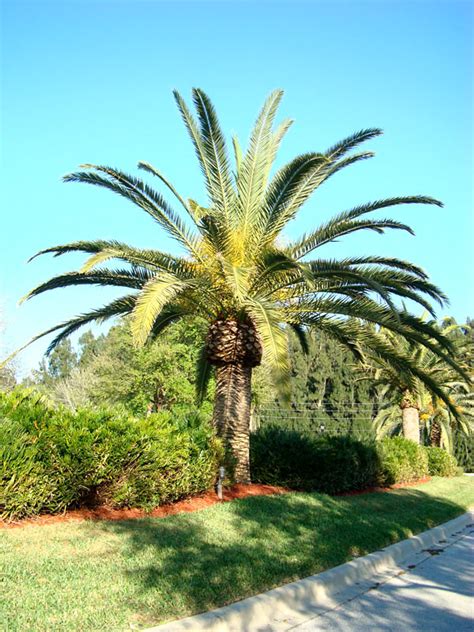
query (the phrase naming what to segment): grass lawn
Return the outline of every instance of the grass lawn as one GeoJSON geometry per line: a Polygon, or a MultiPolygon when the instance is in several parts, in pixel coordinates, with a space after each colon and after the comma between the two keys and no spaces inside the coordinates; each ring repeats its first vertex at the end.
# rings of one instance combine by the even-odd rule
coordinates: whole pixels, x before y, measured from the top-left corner
{"type": "Polygon", "coordinates": [[[215,506],[203,511],[160,519],[142,519],[119,522],[69,522],[0,531],[0,619],[2,628],[9,631],[80,630],[130,630],[211,609],[329,568],[412,535],[457,516],[474,504],[474,481],[466,476],[452,479],[437,478],[426,484],[396,491],[334,498],[316,493],[293,493],[280,496],[252,497],[215,506]]]}

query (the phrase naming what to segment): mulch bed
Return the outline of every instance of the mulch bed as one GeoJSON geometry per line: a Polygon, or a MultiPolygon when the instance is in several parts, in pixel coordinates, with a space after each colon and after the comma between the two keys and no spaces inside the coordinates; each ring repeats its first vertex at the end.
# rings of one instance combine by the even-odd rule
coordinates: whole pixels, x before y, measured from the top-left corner
{"type": "MultiPolygon", "coordinates": [[[[62,522],[88,520],[126,520],[150,517],[160,518],[182,513],[187,513],[204,509],[220,502],[226,502],[245,497],[287,493],[293,491],[282,487],[259,484],[237,484],[232,487],[223,489],[223,501],[219,500],[215,492],[211,490],[202,494],[167,505],[160,506],[149,512],[139,509],[115,509],[104,505],[92,508],[71,509],[61,514],[45,514],[16,521],[6,521],[0,520],[0,528],[16,528],[28,525],[44,525],[62,522]]],[[[432,479],[428,477],[409,483],[396,484],[388,488],[373,487],[362,490],[340,493],[335,496],[350,496],[376,492],[386,492],[395,489],[409,487],[427,482],[432,479]]]]}
{"type": "Polygon", "coordinates": [[[139,509],[116,509],[103,505],[92,508],[71,509],[61,514],[45,514],[16,521],[6,521],[0,520],[0,528],[15,528],[31,524],[38,525],[49,524],[74,520],[124,520],[149,517],[165,517],[181,513],[186,513],[204,509],[220,502],[226,502],[243,497],[286,493],[291,490],[281,487],[257,484],[237,484],[230,488],[224,488],[223,493],[223,501],[219,500],[213,490],[170,504],[160,506],[149,512],[139,509]]]}

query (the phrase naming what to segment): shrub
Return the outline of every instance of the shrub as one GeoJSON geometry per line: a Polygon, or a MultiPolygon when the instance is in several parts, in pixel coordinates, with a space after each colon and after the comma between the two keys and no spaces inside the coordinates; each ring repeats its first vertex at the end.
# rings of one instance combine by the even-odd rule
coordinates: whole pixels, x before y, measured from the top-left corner
{"type": "Polygon", "coordinates": [[[313,490],[328,493],[335,493],[366,488],[375,484],[380,467],[379,456],[374,444],[363,443],[349,437],[327,436],[321,437],[295,431],[284,430],[280,428],[268,426],[259,430],[251,436],[251,469],[252,479],[256,482],[285,486],[296,490],[313,490]]]}
{"type": "Polygon", "coordinates": [[[384,438],[379,444],[379,449],[382,465],[380,474],[379,483],[383,485],[389,485],[414,481],[425,477],[429,474],[428,465],[428,457],[425,449],[412,441],[401,437],[384,438]]]}
{"type": "Polygon", "coordinates": [[[43,512],[59,512],[71,507],[89,506],[98,503],[105,503],[113,507],[138,507],[146,509],[209,489],[213,484],[221,452],[220,445],[207,422],[193,418],[186,422],[183,416],[175,422],[165,414],[154,415],[141,419],[105,410],[95,412],[84,410],[73,413],[64,409],[53,410],[36,398],[19,396],[17,392],[13,397],[0,396],[0,472],[0,516],[5,519],[26,517],[43,512]]]}
{"type": "Polygon", "coordinates": [[[425,447],[428,459],[429,474],[432,476],[442,476],[449,477],[457,475],[458,469],[457,462],[454,456],[451,455],[443,449],[438,447],[425,447]]]}
{"type": "Polygon", "coordinates": [[[428,455],[425,449],[411,441],[400,437],[387,438],[380,442],[362,442],[347,436],[315,436],[308,433],[285,430],[281,428],[267,426],[254,433],[251,438],[251,471],[253,480],[257,482],[285,486],[298,490],[312,490],[327,493],[335,493],[363,489],[377,485],[390,485],[418,480],[429,475],[428,455]]]}

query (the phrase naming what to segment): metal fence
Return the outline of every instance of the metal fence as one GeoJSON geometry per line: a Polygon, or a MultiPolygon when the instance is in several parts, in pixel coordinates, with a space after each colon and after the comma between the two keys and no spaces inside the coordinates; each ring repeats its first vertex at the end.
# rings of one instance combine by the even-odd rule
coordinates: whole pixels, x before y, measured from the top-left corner
{"type": "Polygon", "coordinates": [[[323,401],[313,402],[292,403],[286,406],[277,403],[263,405],[255,408],[253,413],[252,430],[268,425],[273,425],[290,430],[308,431],[323,434],[349,435],[371,432],[373,420],[380,409],[380,402],[366,402],[362,403],[346,402],[340,402],[336,405],[323,401]]]}

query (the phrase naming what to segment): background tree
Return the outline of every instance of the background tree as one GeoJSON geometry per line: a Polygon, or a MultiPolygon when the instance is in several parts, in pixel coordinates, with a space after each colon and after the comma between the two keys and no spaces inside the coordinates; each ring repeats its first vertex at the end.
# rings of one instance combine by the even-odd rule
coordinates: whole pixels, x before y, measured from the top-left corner
{"type": "MultiPolygon", "coordinates": [[[[51,371],[49,362],[42,362],[40,370],[33,372],[32,378],[26,381],[25,385],[35,385],[53,401],[75,409],[83,407],[124,407],[136,415],[143,415],[163,409],[193,408],[195,401],[195,367],[204,335],[202,322],[177,323],[166,330],[158,340],[142,348],[136,348],[133,343],[129,320],[125,319],[110,329],[108,333],[96,336],[89,330],[80,337],[77,352],[72,351],[76,362],[65,363],[69,370],[51,371]]],[[[64,349],[59,357],[65,358],[64,349]]],[[[57,368],[58,361],[52,365],[57,368]]],[[[54,356],[56,349],[50,357],[54,356]]]]}
{"type": "Polygon", "coordinates": [[[278,424],[292,429],[335,434],[372,435],[372,418],[377,411],[376,392],[368,380],[359,380],[355,368],[354,357],[350,352],[322,331],[311,331],[308,336],[308,349],[304,352],[295,334],[290,332],[289,351],[291,371],[291,401],[290,405],[278,398],[277,392],[273,401],[268,401],[259,408],[259,416],[262,424],[278,424]]]}
{"type": "Polygon", "coordinates": [[[472,397],[468,363],[462,358],[467,352],[466,344],[469,339],[467,334],[468,326],[458,326],[452,318],[443,320],[438,327],[453,343],[453,352],[466,377],[462,379],[459,372],[437,355],[424,347],[415,343],[411,343],[391,332],[382,330],[381,334],[386,338],[387,344],[403,351],[419,368],[421,373],[425,376],[423,380],[415,378],[410,374],[393,370],[392,366],[376,355],[368,353],[362,369],[370,380],[380,388],[380,394],[386,401],[374,421],[377,434],[381,435],[394,432],[400,429],[405,437],[419,443],[422,429],[426,437],[426,442],[436,446],[442,445],[452,451],[451,433],[454,428],[469,435],[472,410],[472,397]],[[445,398],[440,398],[438,394],[440,388],[445,394],[445,398]]]}
{"type": "Polygon", "coordinates": [[[383,199],[345,211],[296,240],[282,247],[281,233],[303,205],[321,184],[344,168],[374,155],[370,152],[353,153],[358,146],[382,133],[379,129],[365,129],[338,142],[323,153],[308,153],[297,157],[270,176],[277,150],[292,121],[284,121],[274,129],[274,119],[283,92],[275,91],[268,98],[258,116],[245,154],[237,138],[233,138],[235,164],[232,170],[225,141],[212,103],[201,89],[192,90],[197,120],[176,91],[175,99],[194,146],[206,184],[208,199],[204,204],[182,197],[158,169],[142,161],[138,167],[157,179],[173,195],[185,213],[181,217],[163,196],[141,179],[105,165],[83,165],[83,170],[66,176],[64,181],[85,183],[106,188],[127,199],[148,213],[182,247],[186,256],[177,256],[157,250],[140,249],[112,240],[81,241],[42,250],[57,255],[77,251],[91,255],[80,270],[57,276],[29,292],[27,299],[58,287],[89,284],[124,287],[128,293],[104,306],[56,326],[41,335],[59,331],[48,350],[82,326],[116,316],[131,315],[131,329],[135,343],[140,346],[157,337],[169,323],[191,316],[200,316],[208,322],[208,332],[198,365],[198,390],[203,393],[214,365],[216,381],[214,421],[218,434],[223,438],[237,481],[249,481],[249,439],[252,370],[264,360],[280,393],[288,391],[289,362],[286,326],[294,329],[304,345],[308,326],[325,332],[360,357],[361,342],[398,367],[423,379],[417,367],[383,341],[371,324],[378,324],[428,348],[450,363],[450,342],[421,319],[396,307],[397,299],[411,300],[431,311],[431,298],[442,303],[445,297],[416,265],[394,258],[370,256],[348,257],[338,261],[325,258],[307,259],[316,250],[346,234],[368,229],[380,233],[389,228],[412,232],[408,226],[394,220],[368,218],[375,211],[402,204],[425,204],[441,206],[440,202],[424,195],[383,199]],[[114,261],[126,267],[109,266],[114,261]]]}
{"type": "MultiPolygon", "coordinates": [[[[42,387],[51,390],[58,381],[68,379],[72,372],[78,365],[78,356],[72,345],[70,339],[64,339],[59,342],[48,356],[42,359],[38,369],[32,371],[32,375],[31,382],[42,387]]],[[[30,386],[30,380],[25,380],[25,385],[30,386]]]]}

